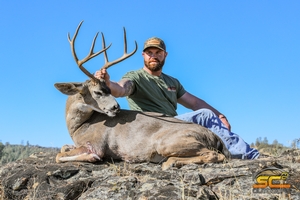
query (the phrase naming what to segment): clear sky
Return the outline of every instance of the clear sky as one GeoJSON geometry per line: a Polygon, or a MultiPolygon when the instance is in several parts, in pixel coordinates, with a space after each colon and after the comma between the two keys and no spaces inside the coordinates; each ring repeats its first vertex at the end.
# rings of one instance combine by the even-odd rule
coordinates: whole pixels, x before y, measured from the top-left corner
{"type": "MultiPolygon", "coordinates": [[[[300,137],[300,61],[300,1],[296,0],[283,1],[279,0],[211,1],[204,0],[166,1],[157,0],[149,1],[120,0],[68,1],[14,1],[0,0],[0,62],[1,66],[0,81],[1,85],[0,122],[0,140],[4,143],[19,144],[23,141],[35,145],[50,147],[59,147],[65,144],[72,144],[65,123],[64,113],[66,97],[52,86],[57,82],[83,82],[88,77],[80,71],[73,59],[67,39],[67,33],[73,34],[80,21],[84,20],[76,45],[79,58],[86,56],[95,33],[99,31],[104,33],[107,44],[112,43],[112,47],[108,51],[109,60],[114,60],[123,54],[123,26],[127,29],[128,51],[134,49],[134,40],[138,42],[139,48],[135,55],[123,62],[109,69],[111,79],[117,81],[128,71],[143,68],[143,60],[141,54],[144,41],[153,35],[162,38],[167,46],[168,55],[164,68],[164,72],[179,79],[187,91],[201,98],[226,115],[232,127],[232,131],[240,135],[247,143],[255,142],[257,137],[267,138],[271,144],[275,139],[287,146],[292,140],[300,137]]],[[[102,54],[85,65],[90,72],[100,69],[104,62],[102,54]]],[[[118,101],[123,109],[129,109],[125,99],[120,97],[118,101]]],[[[101,50],[101,38],[96,43],[95,50],[101,50]]],[[[178,114],[190,111],[182,107],[178,107],[178,114]]]]}

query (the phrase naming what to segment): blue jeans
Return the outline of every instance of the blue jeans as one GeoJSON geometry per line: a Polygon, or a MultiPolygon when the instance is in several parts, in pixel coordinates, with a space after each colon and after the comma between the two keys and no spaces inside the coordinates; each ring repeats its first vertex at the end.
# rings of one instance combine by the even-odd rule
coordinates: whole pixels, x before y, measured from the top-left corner
{"type": "Polygon", "coordinates": [[[227,128],[221,121],[211,110],[207,109],[200,109],[195,111],[188,113],[176,116],[174,117],[185,121],[192,122],[198,124],[207,128],[220,137],[224,143],[231,154],[232,158],[249,159],[255,159],[259,157],[259,153],[257,149],[251,148],[250,145],[245,142],[241,137],[234,133],[230,132],[227,128]]]}

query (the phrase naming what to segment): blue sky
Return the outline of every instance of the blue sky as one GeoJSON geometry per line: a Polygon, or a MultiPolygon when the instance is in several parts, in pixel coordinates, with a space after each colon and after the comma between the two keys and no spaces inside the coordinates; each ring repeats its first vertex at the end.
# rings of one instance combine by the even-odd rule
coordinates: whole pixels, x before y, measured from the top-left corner
{"type": "MultiPolygon", "coordinates": [[[[0,141],[18,145],[22,142],[49,147],[59,147],[65,144],[72,144],[65,123],[64,114],[66,97],[52,86],[57,82],[79,82],[87,80],[87,76],[80,71],[73,59],[67,39],[67,32],[73,34],[80,21],[84,21],[77,39],[76,46],[79,58],[86,56],[95,33],[99,31],[104,33],[107,44],[112,43],[112,47],[108,51],[109,60],[114,60],[123,54],[123,26],[127,29],[128,51],[134,49],[134,40],[138,42],[139,48],[136,54],[127,60],[109,69],[111,79],[117,81],[128,71],[142,68],[143,62],[141,54],[143,43],[147,38],[154,36],[162,38],[167,46],[168,55],[164,68],[164,72],[179,79],[187,91],[203,99],[226,115],[232,127],[232,131],[240,135],[249,143],[254,142],[258,137],[267,138],[271,144],[276,138],[280,143],[288,146],[293,139],[299,138],[300,110],[300,77],[300,1],[260,1],[256,0],[244,1],[233,0],[219,1],[190,0],[184,1],[136,1],[132,0],[122,1],[118,0],[102,1],[57,1],[10,1],[0,0],[0,51],[1,71],[0,76],[1,90],[0,141]]],[[[100,69],[104,62],[102,54],[85,65],[90,72],[100,69]]],[[[122,108],[127,109],[127,103],[123,97],[118,99],[122,108]]],[[[190,111],[179,106],[177,113],[181,114],[190,111]]],[[[96,44],[95,50],[101,49],[100,37],[96,44]]]]}

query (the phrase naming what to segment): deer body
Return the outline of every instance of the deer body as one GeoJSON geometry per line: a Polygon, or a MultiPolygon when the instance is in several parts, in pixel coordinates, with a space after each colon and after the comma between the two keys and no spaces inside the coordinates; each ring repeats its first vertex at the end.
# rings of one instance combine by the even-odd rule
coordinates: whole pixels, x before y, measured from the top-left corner
{"type": "MultiPolygon", "coordinates": [[[[125,110],[120,110],[119,105],[102,79],[97,79],[91,74],[83,68],[82,64],[100,53],[104,51],[106,63],[105,68],[117,63],[125,59],[134,53],[136,49],[130,54],[126,54],[126,38],[125,41],[125,53],[121,58],[113,62],[107,62],[106,48],[104,44],[102,51],[97,53],[93,53],[95,38],[89,55],[85,59],[78,61],[74,48],[74,42],[81,24],[81,22],[72,40],[69,39],[75,60],[82,71],[92,79],[82,83],[56,83],[55,87],[63,93],[69,95],[66,106],[66,121],[69,133],[76,147],[71,147],[67,145],[63,146],[61,151],[56,158],[56,162],[81,161],[94,162],[106,158],[120,159],[129,162],[162,162],[166,159],[161,168],[166,169],[173,165],[182,165],[192,163],[220,162],[231,155],[220,138],[212,132],[200,125],[182,121],[178,119],[158,113],[150,112],[144,112],[125,110]]],[[[102,34],[103,42],[104,43],[104,39],[102,34]]]]}
{"type": "Polygon", "coordinates": [[[196,124],[185,122],[175,118],[158,113],[150,112],[144,112],[125,110],[119,110],[119,105],[109,93],[106,97],[110,100],[110,104],[105,104],[105,108],[100,106],[103,104],[98,102],[100,98],[96,99],[92,97],[89,87],[94,84],[89,80],[79,86],[72,83],[58,83],[54,85],[65,94],[69,94],[66,109],[66,119],[67,125],[70,135],[74,142],[75,147],[69,151],[64,151],[65,147],[62,152],[58,154],[56,160],[57,162],[76,161],[83,161],[94,162],[106,158],[120,159],[129,162],[163,162],[165,158],[173,158],[163,164],[163,169],[167,169],[174,164],[181,165],[189,163],[194,163],[217,162],[223,161],[225,157],[229,157],[229,153],[220,138],[206,128],[196,124]],[[105,113],[99,113],[99,111],[103,112],[104,109],[112,111],[105,113]],[[71,91],[72,86],[74,91],[71,91]]]}

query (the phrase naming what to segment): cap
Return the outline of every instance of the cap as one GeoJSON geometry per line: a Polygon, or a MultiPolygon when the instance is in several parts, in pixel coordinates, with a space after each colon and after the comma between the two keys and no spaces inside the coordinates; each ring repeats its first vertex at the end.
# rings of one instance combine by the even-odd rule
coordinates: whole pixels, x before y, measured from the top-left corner
{"type": "Polygon", "coordinates": [[[166,51],[166,47],[164,41],[159,38],[155,37],[150,37],[152,38],[147,39],[144,44],[144,48],[143,51],[148,48],[151,47],[155,47],[160,49],[166,51]]]}

